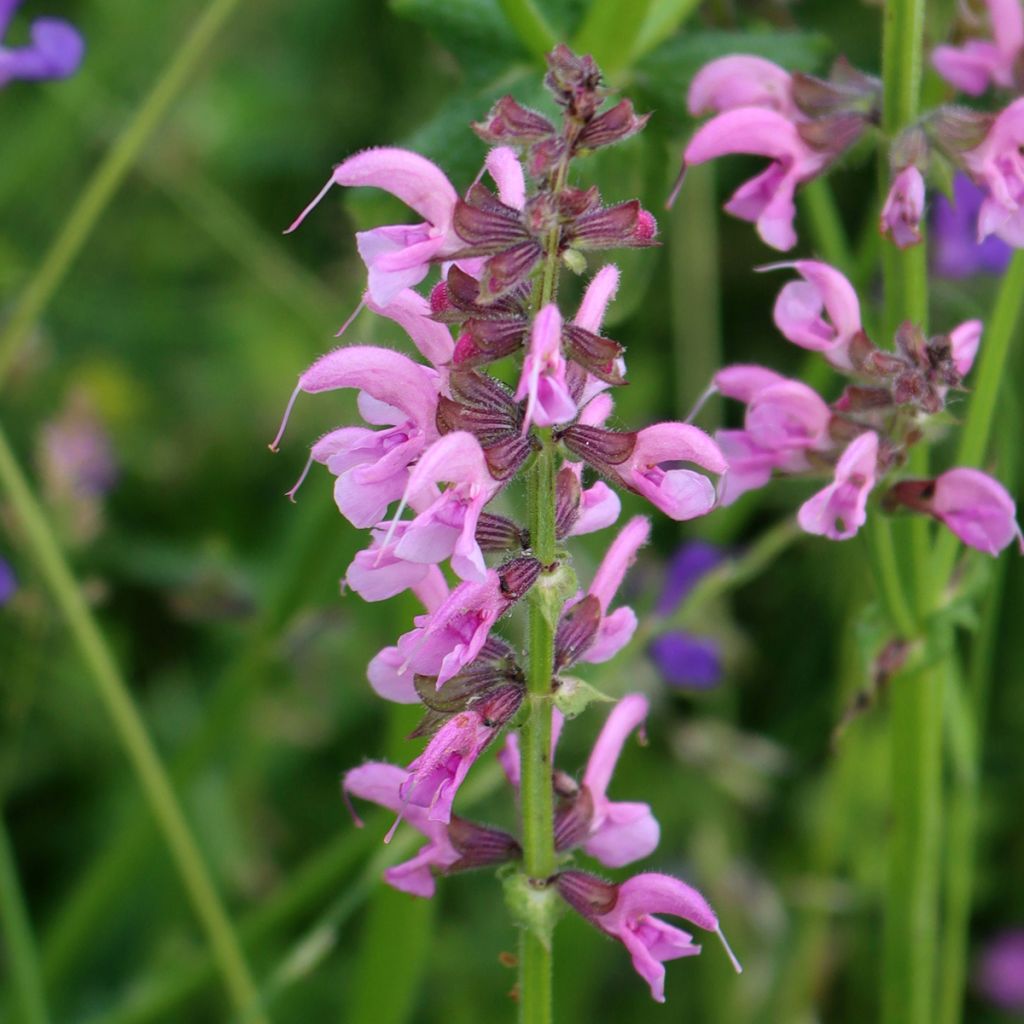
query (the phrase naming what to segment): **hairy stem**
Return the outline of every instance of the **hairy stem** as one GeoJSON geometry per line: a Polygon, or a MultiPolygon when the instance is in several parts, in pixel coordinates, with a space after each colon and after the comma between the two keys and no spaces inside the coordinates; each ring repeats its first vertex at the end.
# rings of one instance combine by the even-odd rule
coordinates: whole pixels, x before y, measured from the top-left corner
{"type": "Polygon", "coordinates": [[[216,958],[235,1007],[250,1021],[260,1022],[266,1019],[258,1010],[257,991],[237,939],[177,799],[172,784],[98,626],[60,550],[52,530],[0,428],[0,487],[6,493],[24,537],[26,552],[33,558],[65,620],[100,700],[112,720],[113,727],[160,828],[173,861],[216,958]]]}
{"type": "MultiPolygon", "coordinates": [[[[931,668],[898,676],[891,686],[890,759],[893,827],[889,842],[887,891],[883,945],[882,1020],[888,1024],[930,1024],[934,999],[941,799],[942,680],[944,667],[928,657],[931,668]]],[[[883,31],[883,130],[891,140],[918,117],[925,0],[886,0],[883,31]]],[[[884,301],[883,336],[890,337],[901,322],[908,319],[926,329],[928,294],[924,245],[904,250],[883,246],[884,301]]],[[[906,593],[918,636],[932,607],[930,525],[922,516],[898,534],[903,542],[897,551],[904,570],[901,592],[906,593]]],[[[910,455],[910,470],[916,475],[928,474],[928,448],[917,444],[910,455]]],[[[890,528],[876,516],[875,539],[885,537],[890,528]]]]}

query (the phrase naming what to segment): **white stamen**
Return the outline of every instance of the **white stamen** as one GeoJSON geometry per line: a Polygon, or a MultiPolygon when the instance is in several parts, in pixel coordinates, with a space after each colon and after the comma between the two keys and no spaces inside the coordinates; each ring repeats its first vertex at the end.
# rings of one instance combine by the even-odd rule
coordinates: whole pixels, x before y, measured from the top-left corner
{"type": "Polygon", "coordinates": [[[403,495],[397,510],[395,516],[389,525],[388,530],[379,548],[377,557],[374,563],[374,569],[379,565],[386,549],[392,540],[394,533],[398,526],[403,512],[408,503],[407,491],[403,495]]]}
{"type": "Polygon", "coordinates": [[[691,424],[700,412],[708,400],[719,391],[713,381],[698,398],[694,406],[689,413],[684,421],[685,424],[691,424]]]}
{"type": "Polygon", "coordinates": [[[301,390],[301,384],[297,384],[288,402],[277,434],[273,440],[268,446],[272,452],[277,452],[288,422],[291,413],[296,400],[301,390]]]}
{"type": "Polygon", "coordinates": [[[341,327],[335,334],[335,338],[341,337],[366,305],[366,296],[364,295],[355,309],[341,327]]]}
{"type": "Polygon", "coordinates": [[[290,490],[286,492],[286,497],[293,503],[295,503],[295,495],[307,477],[314,460],[312,454],[310,454],[303,469],[299,478],[290,490]]]}
{"type": "Polygon", "coordinates": [[[683,185],[687,167],[686,163],[684,162],[671,192],[665,204],[666,209],[671,209],[676,201],[683,185]]]}
{"type": "Polygon", "coordinates": [[[316,207],[326,194],[334,183],[333,173],[325,185],[293,222],[283,233],[289,234],[296,230],[309,213],[316,207]]]}
{"type": "Polygon", "coordinates": [[[740,975],[743,971],[742,966],[735,955],[724,935],[724,934],[719,926],[715,932],[719,939],[736,973],[740,975]]]}
{"type": "Polygon", "coordinates": [[[760,273],[773,271],[783,269],[791,269],[795,267],[797,261],[781,261],[754,267],[754,271],[760,273]]]}

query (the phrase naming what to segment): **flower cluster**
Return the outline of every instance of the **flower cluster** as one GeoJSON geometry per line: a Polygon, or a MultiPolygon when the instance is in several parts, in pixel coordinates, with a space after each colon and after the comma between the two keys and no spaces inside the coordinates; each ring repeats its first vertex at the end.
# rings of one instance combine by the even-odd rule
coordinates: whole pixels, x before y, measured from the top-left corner
{"type": "MultiPolygon", "coordinates": [[[[492,147],[477,180],[461,195],[432,161],[398,148],[371,149],[344,160],[290,230],[336,185],[380,187],[400,199],[424,220],[360,232],[355,241],[369,273],[364,306],[404,330],[424,361],[384,348],[350,344],[321,357],[301,375],[288,409],[300,394],[354,388],[363,424],[340,426],[314,443],[309,461],[324,464],[333,477],[336,505],[354,527],[370,529],[370,542],[346,570],[345,585],[368,601],[379,601],[411,589],[425,608],[409,630],[373,658],[366,673],[373,690],[388,700],[425,706],[425,716],[414,734],[427,744],[406,768],[371,762],[346,773],[345,792],[384,805],[429,841],[413,859],[386,872],[391,885],[424,897],[434,893],[434,875],[519,860],[519,839],[454,814],[458,791],[472,766],[505,729],[518,723],[528,684],[517,645],[497,634],[496,626],[521,600],[546,610],[554,636],[547,706],[575,713],[588,687],[565,674],[577,664],[608,661],[631,639],[638,622],[631,608],[615,605],[615,594],[651,527],[642,515],[629,521],[614,540],[586,590],[578,588],[565,541],[615,524],[621,504],[610,484],[636,492],[677,521],[704,515],[717,503],[713,476],[727,470],[719,446],[701,430],[684,423],[660,423],[633,432],[609,429],[613,389],[625,383],[624,346],[601,333],[605,312],[620,283],[612,263],[596,269],[570,319],[557,302],[559,268],[583,273],[593,252],[655,245],[656,221],[636,200],[606,205],[596,188],[576,187],[569,174],[575,158],[633,136],[646,122],[626,99],[604,110],[607,95],[595,63],[560,46],[550,56],[546,85],[563,113],[559,124],[505,96],[474,129],[492,147]],[[550,468],[550,504],[541,517],[551,534],[540,547],[531,526],[517,517],[514,479],[550,468]],[[436,268],[440,278],[423,293],[416,290],[436,268]]],[[[646,716],[646,699],[633,695],[614,709],[579,786],[559,772],[553,775],[555,847],[560,859],[577,847],[609,866],[621,866],[652,852],[659,831],[647,805],[609,801],[606,788],[624,739],[646,716]]],[[[559,889],[569,904],[626,943],[656,998],[662,998],[662,960],[698,951],[688,936],[649,915],[670,911],[717,932],[711,908],[683,882],[658,875],[639,876],[618,889],[606,884],[599,916],[574,897],[571,871],[530,883],[559,889]]],[[[512,732],[499,757],[512,784],[519,786],[518,745],[512,732]]]]}
{"type": "MultiPolygon", "coordinates": [[[[822,354],[832,367],[851,380],[838,399],[829,405],[811,387],[758,365],[734,365],[715,374],[714,389],[746,405],[743,429],[721,431],[715,436],[730,464],[721,495],[724,505],[735,501],[742,493],[765,485],[774,473],[801,475],[831,471],[833,481],[803,504],[797,518],[804,531],[842,541],[855,535],[866,519],[868,497],[874,488],[905,464],[909,447],[923,439],[930,419],[945,410],[950,392],[960,391],[975,359],[982,333],[981,321],[969,320],[945,334],[927,338],[914,324],[904,323],[895,336],[895,351],[879,350],[863,330],[857,296],[847,278],[826,263],[804,260],[789,264],[801,278],[782,287],[774,308],[774,323],[792,343],[822,354]]],[[[1001,484],[978,470],[957,467],[931,480],[902,480],[891,485],[882,500],[888,510],[903,508],[936,517],[968,545],[994,555],[1017,538],[1024,547],[1013,501],[1001,484]]]]}
{"type": "MultiPolygon", "coordinates": [[[[34,81],[67,78],[76,71],[82,59],[84,45],[79,32],[63,19],[42,17],[33,21],[30,26],[30,42],[24,46],[10,48],[0,45],[0,89],[15,79],[34,81]]],[[[0,0],[0,39],[2,39],[21,0],[0,0]]]]}

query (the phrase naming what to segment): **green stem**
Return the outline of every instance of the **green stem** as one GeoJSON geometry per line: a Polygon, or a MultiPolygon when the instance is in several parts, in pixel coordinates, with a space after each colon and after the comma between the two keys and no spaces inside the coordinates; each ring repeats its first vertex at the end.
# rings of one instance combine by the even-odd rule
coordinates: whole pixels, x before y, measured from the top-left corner
{"type": "MultiPolygon", "coordinates": [[[[112,723],[161,831],[193,907],[212,947],[234,1005],[243,1012],[256,1005],[257,992],[230,922],[215,889],[164,768],[137,709],[92,614],[60,550],[52,530],[0,428],[0,481],[24,536],[25,543],[64,618],[101,702],[110,716],[112,723]]],[[[265,1020],[257,1011],[251,1020],[265,1020]]]]}
{"type": "Polygon", "coordinates": [[[826,178],[816,178],[805,185],[801,191],[801,197],[815,246],[824,261],[836,267],[849,277],[853,274],[855,262],[831,187],[826,178]]]}
{"type": "MultiPolygon", "coordinates": [[[[883,1021],[887,1024],[932,1024],[935,975],[940,818],[941,814],[942,663],[930,669],[906,674],[894,679],[891,689],[890,757],[893,824],[888,853],[888,876],[883,943],[883,1021]]],[[[925,0],[886,0],[883,31],[883,132],[891,140],[918,117],[925,0]]],[[[886,244],[883,248],[884,301],[883,336],[890,338],[900,323],[908,319],[926,329],[928,294],[924,245],[901,250],[886,244]]],[[[933,603],[930,566],[930,524],[923,518],[908,524],[907,541],[902,550],[916,635],[920,635],[933,603]]],[[[912,450],[910,462],[913,473],[928,474],[928,451],[922,444],[912,450]]],[[[887,523],[874,528],[876,539],[889,533],[887,523]]],[[[883,165],[883,190],[888,188],[888,168],[883,165]]]]}
{"type": "Polygon", "coordinates": [[[542,60],[554,47],[558,41],[558,37],[540,10],[532,0],[499,0],[500,6],[507,20],[518,36],[520,40],[531,53],[542,60]]]}
{"type": "Polygon", "coordinates": [[[148,95],[107,153],[81,192],[75,204],[36,272],[21,296],[0,336],[0,385],[4,381],[18,350],[49,301],[155,129],[187,83],[192,72],[238,4],[240,0],[212,0],[163,71],[148,95]]]}
{"type": "Polygon", "coordinates": [[[18,1019],[27,1024],[47,1024],[49,1019],[34,938],[30,919],[19,881],[15,857],[4,820],[0,815],[0,924],[6,948],[6,959],[15,1006],[19,1012],[18,1019]]]}

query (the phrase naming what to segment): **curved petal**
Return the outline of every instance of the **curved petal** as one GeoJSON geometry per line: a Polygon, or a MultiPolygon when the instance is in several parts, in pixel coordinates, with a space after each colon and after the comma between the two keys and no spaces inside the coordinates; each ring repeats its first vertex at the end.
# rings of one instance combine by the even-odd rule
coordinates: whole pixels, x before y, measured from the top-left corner
{"type": "Polygon", "coordinates": [[[606,264],[594,275],[587,287],[573,322],[578,326],[593,333],[599,333],[609,303],[615,296],[619,287],[620,274],[618,268],[613,264],[606,264]]]}
{"type": "Polygon", "coordinates": [[[525,207],[526,187],[522,166],[514,149],[504,146],[492,148],[488,153],[485,162],[486,168],[497,186],[500,200],[506,205],[520,211],[525,207]]]}
{"type": "Polygon", "coordinates": [[[791,97],[791,76],[783,68],[761,57],[744,54],[734,54],[714,60],[703,66],[691,81],[687,98],[688,111],[695,117],[742,107],[757,107],[771,109],[791,119],[797,112],[791,97]]]}

